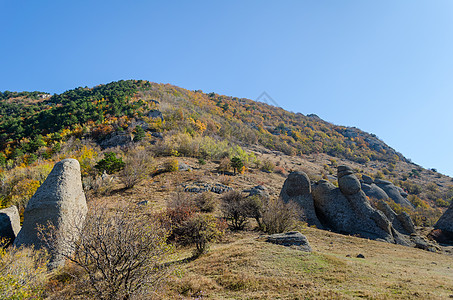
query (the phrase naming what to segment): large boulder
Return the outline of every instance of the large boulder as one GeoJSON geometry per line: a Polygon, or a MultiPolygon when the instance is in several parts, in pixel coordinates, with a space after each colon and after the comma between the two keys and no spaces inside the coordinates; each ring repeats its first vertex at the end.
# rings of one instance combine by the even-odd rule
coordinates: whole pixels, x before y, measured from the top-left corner
{"type": "Polygon", "coordinates": [[[380,179],[376,179],[374,183],[385,192],[388,196],[390,198],[396,203],[411,209],[413,208],[412,204],[405,198],[401,194],[405,192],[404,191],[395,186],[392,182],[380,179]]]}
{"type": "Polygon", "coordinates": [[[292,201],[299,205],[300,208],[302,209],[305,220],[309,225],[314,225],[319,228],[323,228],[321,224],[317,217],[311,193],[311,185],[309,177],[303,172],[298,171],[296,172],[291,172],[288,177],[285,181],[281,191],[280,196],[285,203],[292,201]]]}
{"type": "Polygon", "coordinates": [[[325,228],[328,228],[341,233],[349,234],[353,229],[355,220],[355,216],[352,212],[348,201],[338,188],[330,182],[326,180],[319,180],[313,187],[313,191],[312,193],[316,212],[319,219],[325,228]]]}
{"type": "Polygon", "coordinates": [[[385,200],[389,199],[388,195],[386,194],[384,190],[383,190],[375,184],[373,183],[369,184],[365,183],[363,183],[362,182],[361,187],[364,192],[369,198],[373,198],[377,200],[385,200]]]}
{"type": "Polygon", "coordinates": [[[47,248],[48,244],[43,242],[40,238],[38,227],[44,227],[47,231],[49,223],[53,227],[52,232],[55,237],[53,244],[50,248],[51,258],[49,263],[49,267],[54,268],[63,264],[65,255],[70,255],[72,248],[71,241],[77,238],[77,229],[83,224],[87,211],[87,207],[85,195],[82,186],[80,170],[80,166],[77,160],[73,159],[64,159],[56,164],[47,178],[32,197],[29,202],[24,212],[24,219],[23,226],[14,243],[15,246],[30,246],[38,249],[47,248]]]}
{"type": "Polygon", "coordinates": [[[435,229],[439,229],[443,231],[444,233],[453,237],[453,201],[445,212],[439,219],[435,225],[434,226],[435,229]]]}
{"type": "Polygon", "coordinates": [[[354,172],[350,167],[346,166],[339,166],[338,169],[338,182],[341,192],[346,195],[352,195],[357,193],[361,190],[361,186],[360,182],[354,174],[354,172]]]}
{"type": "Polygon", "coordinates": [[[11,206],[11,207],[0,210],[0,238],[4,239],[8,239],[11,244],[14,241],[21,228],[20,225],[20,218],[18,210],[16,206],[11,206]]]}

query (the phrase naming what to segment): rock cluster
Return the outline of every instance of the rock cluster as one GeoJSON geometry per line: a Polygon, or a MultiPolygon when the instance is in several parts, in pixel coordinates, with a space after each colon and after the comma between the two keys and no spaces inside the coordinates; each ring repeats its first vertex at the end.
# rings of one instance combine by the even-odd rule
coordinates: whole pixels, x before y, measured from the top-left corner
{"type": "Polygon", "coordinates": [[[184,192],[188,192],[199,193],[210,191],[218,194],[222,194],[231,191],[233,191],[233,188],[219,183],[213,184],[204,183],[200,182],[194,182],[196,183],[188,184],[183,184],[181,185],[184,191],[184,192]]]}
{"type": "Polygon", "coordinates": [[[373,198],[377,200],[383,200],[392,199],[396,203],[411,209],[413,208],[412,204],[405,198],[409,195],[405,191],[399,187],[395,186],[392,182],[384,180],[378,179],[374,180],[370,177],[366,175],[362,175],[361,189],[363,190],[368,197],[373,198]]]}
{"type": "Polygon", "coordinates": [[[303,211],[308,224],[346,234],[357,235],[361,237],[409,246],[415,246],[412,236],[415,232],[414,225],[408,215],[404,213],[398,215],[383,201],[377,209],[371,206],[363,187],[376,193],[381,193],[384,199],[392,198],[393,193],[388,194],[377,185],[383,185],[389,191],[398,191],[396,187],[385,182],[375,181],[364,175],[363,182],[359,181],[350,167],[346,166],[338,166],[338,188],[325,179],[311,185],[308,175],[302,172],[292,172],[284,183],[281,193],[282,199],[286,202],[293,201],[299,204],[303,211]]]}
{"type": "Polygon", "coordinates": [[[80,170],[80,166],[77,160],[73,159],[64,159],[56,164],[47,178],[32,197],[28,203],[24,213],[24,219],[23,226],[14,242],[15,247],[23,246],[31,246],[37,249],[45,248],[49,247],[41,239],[39,235],[39,226],[44,227],[47,231],[49,223],[53,226],[56,239],[52,242],[54,243],[50,249],[51,255],[49,265],[52,269],[64,263],[64,255],[70,254],[72,248],[70,242],[77,238],[77,233],[74,229],[81,226],[85,218],[87,211],[87,207],[85,195],[82,186],[80,170]]]}

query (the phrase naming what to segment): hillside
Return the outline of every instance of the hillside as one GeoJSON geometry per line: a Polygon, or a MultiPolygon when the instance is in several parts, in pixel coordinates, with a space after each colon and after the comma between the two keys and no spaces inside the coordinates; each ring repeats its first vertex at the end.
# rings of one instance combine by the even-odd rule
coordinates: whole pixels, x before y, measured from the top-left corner
{"type": "MultiPolygon", "coordinates": [[[[291,206],[275,207],[275,211],[293,210],[283,218],[291,221],[284,230],[298,230],[307,236],[313,249],[311,254],[287,247],[265,243],[263,234],[271,232],[259,224],[260,218],[247,215],[242,227],[235,228],[225,214],[226,192],[232,190],[243,196],[256,186],[263,186],[273,201],[251,203],[260,209],[275,202],[290,171],[304,171],[313,183],[323,178],[337,186],[337,166],[346,165],[352,168],[359,179],[363,176],[388,180],[405,190],[413,207],[404,207],[389,199],[388,203],[396,213],[407,212],[416,226],[417,234],[426,237],[434,224],[453,198],[453,183],[452,178],[416,165],[373,135],[354,128],[331,124],[314,115],[307,116],[251,100],[187,90],[167,84],[128,80],[87,88],[79,88],[57,95],[38,92],[0,92],[0,199],[2,207],[18,206],[21,217],[28,201],[45,179],[56,162],[69,157],[76,158],[80,163],[82,180],[90,212],[104,206],[111,213],[132,207],[135,213],[160,223],[169,233],[165,238],[171,245],[172,253],[164,258],[169,271],[166,283],[155,297],[159,299],[270,299],[368,298],[373,299],[445,299],[453,295],[451,268],[452,245],[435,244],[434,252],[339,234],[311,227],[297,219],[298,210],[291,206]],[[197,252],[199,244],[186,240],[192,233],[191,220],[204,223],[203,235],[210,235],[203,251],[197,252]]],[[[50,275],[40,286],[41,298],[57,299],[68,298],[83,299],[92,297],[82,293],[87,281],[81,269],[70,264],[63,269],[50,275]]],[[[0,269],[0,290],[11,285],[0,269]]],[[[35,265],[30,270],[43,271],[35,265]]]]}
{"type": "Polygon", "coordinates": [[[389,179],[416,197],[415,202],[426,201],[431,207],[446,207],[452,196],[451,179],[432,170],[426,170],[414,164],[375,136],[355,128],[335,125],[324,121],[314,115],[307,116],[251,100],[182,89],[171,85],[130,80],[115,82],[90,88],[79,88],[57,95],[35,92],[3,92],[0,99],[0,166],[8,170],[20,165],[29,165],[39,159],[45,160],[60,152],[62,145],[72,137],[100,144],[117,133],[133,133],[140,124],[150,134],[162,133],[164,139],[157,155],[178,155],[202,158],[220,159],[229,146],[238,145],[245,149],[252,150],[258,153],[275,153],[279,155],[298,156],[332,157],[328,161],[320,159],[316,164],[324,169],[312,174],[318,176],[333,175],[332,165],[336,164],[335,160],[353,164],[358,171],[380,178],[389,179]],[[211,147],[217,143],[217,150],[211,147]]]}

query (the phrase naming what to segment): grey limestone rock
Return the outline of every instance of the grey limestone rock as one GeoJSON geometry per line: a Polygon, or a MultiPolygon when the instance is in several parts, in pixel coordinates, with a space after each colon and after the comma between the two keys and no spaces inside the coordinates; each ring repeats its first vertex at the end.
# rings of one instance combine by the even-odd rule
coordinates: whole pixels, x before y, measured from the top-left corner
{"type": "Polygon", "coordinates": [[[384,180],[379,179],[375,179],[375,184],[385,192],[388,196],[390,198],[396,203],[404,206],[409,208],[413,208],[412,204],[405,198],[401,195],[402,190],[399,190],[392,182],[384,180]]]}
{"type": "Polygon", "coordinates": [[[384,213],[387,218],[392,224],[393,227],[399,232],[403,234],[409,235],[415,233],[415,227],[412,221],[407,213],[403,212],[399,215],[395,213],[392,209],[387,203],[383,201],[379,201],[377,204],[377,208],[384,213]]]}
{"type": "Polygon", "coordinates": [[[291,172],[288,177],[285,181],[281,191],[280,196],[285,203],[292,201],[298,204],[301,209],[303,210],[303,214],[306,222],[310,225],[314,225],[319,228],[323,228],[321,224],[317,217],[311,193],[311,185],[310,180],[307,175],[303,172],[297,171],[299,172],[291,172]]]}
{"type": "Polygon", "coordinates": [[[370,185],[373,183],[373,179],[370,176],[363,174],[362,177],[363,182],[370,185]]]}
{"type": "Polygon", "coordinates": [[[131,134],[121,133],[120,134],[116,134],[104,140],[100,143],[100,146],[105,149],[106,148],[110,148],[120,146],[124,146],[129,144],[133,142],[133,137],[131,134]]]}
{"type": "Polygon", "coordinates": [[[306,237],[299,232],[297,231],[294,231],[290,232],[278,234],[275,234],[267,236],[266,241],[272,243],[280,245],[289,246],[295,246],[297,250],[298,249],[307,252],[311,252],[312,250],[310,245],[306,237]]]}
{"type": "Polygon", "coordinates": [[[150,110],[147,115],[148,118],[158,118],[162,120],[162,121],[164,120],[162,112],[158,110],[150,110]]]}
{"type": "Polygon", "coordinates": [[[259,185],[252,188],[248,191],[249,193],[248,197],[257,196],[258,196],[265,199],[269,199],[270,197],[269,193],[266,187],[261,185],[259,185]]]}
{"type": "Polygon", "coordinates": [[[389,199],[388,195],[386,194],[384,190],[383,190],[375,184],[374,183],[370,184],[363,183],[362,182],[361,187],[364,192],[368,197],[373,198],[379,200],[385,200],[389,199]]]}
{"type": "Polygon", "coordinates": [[[20,219],[18,210],[16,206],[12,206],[7,208],[0,210],[0,238],[4,238],[9,240],[11,244],[15,239],[21,228],[20,225],[20,219]]]}
{"type": "Polygon", "coordinates": [[[85,195],[82,186],[80,170],[80,166],[77,160],[73,159],[64,159],[56,164],[47,178],[32,197],[27,206],[24,213],[24,221],[23,226],[14,243],[15,246],[30,246],[37,249],[46,248],[47,244],[43,243],[38,234],[38,226],[42,226],[47,227],[49,223],[54,226],[56,238],[55,243],[51,249],[51,258],[49,264],[51,269],[64,264],[64,255],[69,255],[72,251],[71,241],[77,238],[75,228],[82,226],[84,220],[87,212],[87,207],[85,195]]]}
{"type": "Polygon", "coordinates": [[[439,219],[434,226],[435,229],[439,229],[446,232],[446,233],[453,234],[453,201],[445,212],[439,219]]]}
{"type": "Polygon", "coordinates": [[[346,195],[351,195],[355,194],[359,192],[361,188],[361,185],[359,181],[350,167],[346,166],[339,166],[338,169],[338,181],[339,187],[342,193],[346,195]]]}

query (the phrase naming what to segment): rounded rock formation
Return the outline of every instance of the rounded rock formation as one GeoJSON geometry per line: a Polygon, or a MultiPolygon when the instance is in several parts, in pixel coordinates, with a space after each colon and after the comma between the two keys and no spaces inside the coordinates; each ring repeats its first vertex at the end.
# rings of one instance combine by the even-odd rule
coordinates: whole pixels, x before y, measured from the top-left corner
{"type": "Polygon", "coordinates": [[[353,171],[350,167],[346,166],[339,166],[338,169],[338,181],[339,187],[342,193],[346,195],[352,195],[357,193],[361,190],[361,186],[360,182],[357,178],[353,173],[353,171]]]}
{"type": "Polygon", "coordinates": [[[76,232],[74,229],[81,226],[85,218],[87,211],[87,207],[86,200],[81,181],[80,166],[77,160],[73,159],[64,159],[56,164],[47,178],[32,197],[28,203],[24,213],[24,221],[23,226],[14,243],[16,247],[23,246],[29,246],[39,249],[48,247],[39,237],[39,227],[46,228],[43,230],[49,230],[48,224],[54,226],[53,233],[57,238],[53,241],[54,245],[50,248],[51,256],[49,267],[54,268],[64,263],[64,255],[71,254],[72,248],[69,242],[75,239],[76,232]]]}
{"type": "Polygon", "coordinates": [[[303,172],[297,171],[299,172],[291,172],[288,177],[285,181],[281,191],[280,196],[285,203],[291,202],[292,201],[299,205],[303,212],[303,216],[304,220],[310,225],[314,225],[319,228],[323,228],[317,217],[314,206],[313,199],[311,193],[311,185],[309,177],[303,172]]]}

